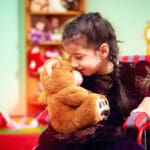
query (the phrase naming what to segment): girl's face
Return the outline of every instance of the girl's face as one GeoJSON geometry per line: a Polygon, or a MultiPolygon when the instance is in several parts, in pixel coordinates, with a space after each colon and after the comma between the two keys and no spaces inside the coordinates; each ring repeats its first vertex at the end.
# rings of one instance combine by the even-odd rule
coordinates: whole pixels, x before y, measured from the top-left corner
{"type": "Polygon", "coordinates": [[[97,51],[91,48],[84,48],[83,46],[75,44],[76,43],[69,43],[64,46],[66,51],[69,53],[72,58],[72,63],[73,67],[80,71],[83,75],[88,76],[92,75],[93,74],[101,72],[102,69],[101,68],[105,67],[106,61],[106,59],[101,59],[100,54],[99,56],[99,52],[97,49],[97,51]]]}

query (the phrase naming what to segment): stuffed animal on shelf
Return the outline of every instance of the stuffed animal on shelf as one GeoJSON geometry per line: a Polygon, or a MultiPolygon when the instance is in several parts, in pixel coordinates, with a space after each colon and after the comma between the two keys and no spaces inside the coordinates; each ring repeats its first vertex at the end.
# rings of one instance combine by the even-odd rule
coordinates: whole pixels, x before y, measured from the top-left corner
{"type": "Polygon", "coordinates": [[[48,11],[49,5],[49,1],[47,0],[32,0],[30,4],[30,11],[33,12],[31,11],[35,12],[33,11],[40,11],[38,12],[43,11],[48,11]]]}
{"type": "Polygon", "coordinates": [[[57,58],[53,58],[48,60],[44,63],[40,76],[40,80],[42,84],[47,95],[48,105],[48,110],[51,124],[56,131],[60,133],[67,134],[72,133],[82,128],[95,124],[100,121],[105,120],[108,118],[110,107],[109,109],[109,104],[105,96],[103,95],[93,93],[79,86],[82,82],[82,77],[80,73],[72,68],[71,64],[67,61],[62,59],[57,58]]]}
{"type": "Polygon", "coordinates": [[[64,7],[68,10],[78,10],[79,8],[79,2],[80,4],[79,0],[61,0],[62,3],[64,7]]]}
{"type": "Polygon", "coordinates": [[[27,59],[28,58],[27,62],[28,60],[28,71],[29,75],[34,75],[39,74],[39,72],[41,68],[45,61],[45,60],[41,55],[40,50],[38,46],[34,46],[36,47],[33,47],[29,50],[28,55],[27,59]]]}
{"type": "Polygon", "coordinates": [[[62,37],[62,33],[60,23],[58,18],[56,17],[51,17],[49,22],[50,32],[51,40],[56,41],[61,41],[62,37]]]}
{"type": "Polygon", "coordinates": [[[60,55],[58,51],[55,47],[51,47],[51,48],[45,50],[44,57],[45,60],[47,60],[47,59],[55,57],[60,56],[60,55]]]}
{"type": "Polygon", "coordinates": [[[43,41],[49,41],[50,39],[50,35],[48,31],[46,31],[47,19],[44,17],[40,17],[42,18],[38,18],[34,19],[33,27],[30,29],[29,34],[29,39],[32,43],[37,44],[38,44],[43,41]]]}
{"type": "Polygon", "coordinates": [[[49,11],[55,12],[53,11],[60,12],[65,12],[66,10],[66,9],[63,5],[61,1],[62,0],[49,0],[49,11]]]}

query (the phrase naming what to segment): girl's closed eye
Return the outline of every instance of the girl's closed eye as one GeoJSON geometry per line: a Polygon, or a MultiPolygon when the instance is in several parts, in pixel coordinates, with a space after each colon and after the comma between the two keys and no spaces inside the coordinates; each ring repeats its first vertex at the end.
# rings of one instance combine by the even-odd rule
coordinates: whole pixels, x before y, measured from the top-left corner
{"type": "Polygon", "coordinates": [[[84,58],[84,55],[79,55],[74,57],[78,60],[80,60],[84,58]]]}

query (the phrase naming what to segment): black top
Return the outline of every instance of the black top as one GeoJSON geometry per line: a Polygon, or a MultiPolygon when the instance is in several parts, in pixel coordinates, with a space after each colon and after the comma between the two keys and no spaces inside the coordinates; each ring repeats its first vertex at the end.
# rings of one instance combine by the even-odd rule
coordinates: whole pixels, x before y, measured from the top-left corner
{"type": "MultiPolygon", "coordinates": [[[[122,64],[124,69],[120,68],[121,72],[121,79],[114,79],[113,74],[103,75],[104,76],[97,75],[93,75],[89,77],[84,77],[84,81],[82,86],[94,92],[98,93],[105,94],[109,102],[111,110],[108,120],[101,122],[97,124],[78,131],[73,134],[66,135],[57,133],[54,129],[50,126],[44,131],[40,137],[39,142],[39,147],[37,147],[37,150],[46,150],[50,149],[55,150],[77,150],[92,149],[90,150],[97,149],[106,149],[111,150],[114,145],[117,141],[126,137],[121,127],[124,121],[124,117],[129,114],[131,110],[137,106],[145,95],[141,93],[139,89],[135,87],[135,77],[136,79],[135,71],[137,64],[122,64]],[[127,109],[121,105],[124,103],[120,103],[121,98],[123,102],[126,97],[127,101],[127,109]]],[[[145,65],[150,67],[150,63],[145,65]]],[[[143,77],[147,77],[146,73],[143,77]]],[[[133,149],[134,147],[138,148],[134,144],[133,149]]],[[[143,63],[141,68],[143,70],[143,63]]],[[[148,89],[148,95],[150,92],[148,89]]],[[[132,147],[130,143],[130,148],[132,147]]],[[[139,74],[139,69],[138,72],[139,74]]]]}

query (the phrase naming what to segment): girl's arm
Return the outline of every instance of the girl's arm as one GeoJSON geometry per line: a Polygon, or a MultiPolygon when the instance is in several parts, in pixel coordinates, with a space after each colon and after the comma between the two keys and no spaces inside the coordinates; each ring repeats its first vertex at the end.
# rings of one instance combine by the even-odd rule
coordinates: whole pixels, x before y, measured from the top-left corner
{"type": "Polygon", "coordinates": [[[145,97],[142,101],[138,106],[138,107],[131,111],[131,114],[137,112],[146,112],[150,119],[150,97],[145,97]]]}

